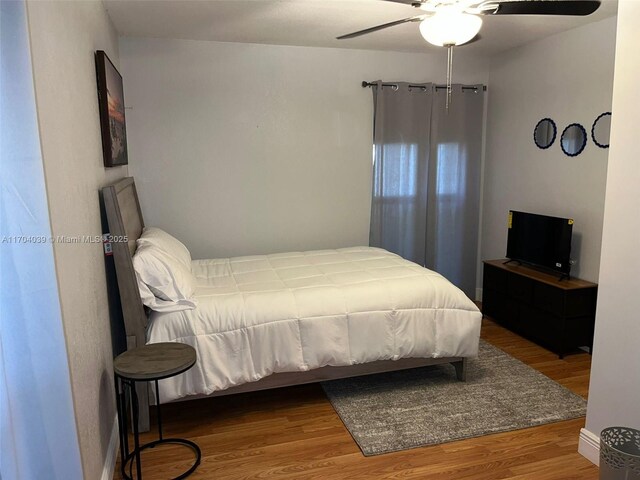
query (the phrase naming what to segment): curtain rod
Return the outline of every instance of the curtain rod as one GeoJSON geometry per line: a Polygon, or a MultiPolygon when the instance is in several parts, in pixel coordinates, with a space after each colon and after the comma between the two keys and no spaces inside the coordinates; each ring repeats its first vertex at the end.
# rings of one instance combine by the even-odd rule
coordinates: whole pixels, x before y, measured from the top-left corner
{"type": "MultiPolygon", "coordinates": [[[[363,88],[377,86],[377,83],[363,81],[361,85],[363,88]]],[[[382,87],[393,87],[398,88],[398,83],[382,83],[382,87]]],[[[461,90],[477,90],[481,87],[467,86],[463,86],[461,90]]],[[[445,89],[448,87],[445,85],[435,85],[436,90],[441,89],[445,89]]],[[[424,88],[424,85],[411,85],[410,83],[409,88],[424,88]]],[[[482,84],[482,90],[487,92],[487,86],[482,84]]]]}

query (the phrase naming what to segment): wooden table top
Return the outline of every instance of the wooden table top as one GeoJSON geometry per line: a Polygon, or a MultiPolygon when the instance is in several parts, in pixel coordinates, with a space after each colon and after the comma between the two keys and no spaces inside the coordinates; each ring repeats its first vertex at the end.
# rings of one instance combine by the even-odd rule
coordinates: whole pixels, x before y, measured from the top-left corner
{"type": "Polygon", "coordinates": [[[150,381],[174,376],[185,371],[195,364],[197,358],[195,349],[187,344],[168,342],[150,344],[135,348],[118,355],[114,361],[114,373],[123,378],[141,381],[150,381]]]}
{"type": "Polygon", "coordinates": [[[596,283],[591,282],[574,277],[569,279],[559,280],[561,273],[552,273],[541,271],[527,265],[509,264],[505,264],[509,259],[496,259],[492,260],[485,260],[482,262],[507,271],[513,272],[564,290],[569,290],[587,288],[593,288],[598,287],[596,283]]]}

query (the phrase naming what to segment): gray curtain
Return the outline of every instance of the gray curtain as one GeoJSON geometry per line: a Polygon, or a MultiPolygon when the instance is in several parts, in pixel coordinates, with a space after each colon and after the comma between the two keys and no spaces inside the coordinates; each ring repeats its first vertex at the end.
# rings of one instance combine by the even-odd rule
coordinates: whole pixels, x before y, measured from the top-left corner
{"type": "Polygon", "coordinates": [[[427,223],[427,186],[429,181],[430,131],[434,84],[425,84],[413,87],[406,83],[398,83],[397,87],[383,86],[381,81],[373,87],[374,103],[374,164],[370,245],[384,248],[421,265],[425,265],[425,239],[427,223]]]}
{"type": "Polygon", "coordinates": [[[370,245],[384,248],[442,274],[473,298],[475,294],[476,276],[484,94],[482,86],[463,89],[462,85],[453,85],[452,99],[448,113],[445,107],[446,91],[431,84],[418,84],[397,83],[397,88],[377,82],[373,88],[374,98],[374,146],[373,189],[370,240],[370,245]]]}

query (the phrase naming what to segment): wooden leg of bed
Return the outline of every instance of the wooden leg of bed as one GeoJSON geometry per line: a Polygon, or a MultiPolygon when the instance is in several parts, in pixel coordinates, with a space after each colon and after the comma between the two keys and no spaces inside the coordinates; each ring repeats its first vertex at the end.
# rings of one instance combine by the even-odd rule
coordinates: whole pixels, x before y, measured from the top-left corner
{"type": "Polygon", "coordinates": [[[139,432],[146,432],[150,430],[149,398],[149,388],[147,382],[136,382],[135,386],[139,404],[139,409],[138,426],[139,432]]]}
{"type": "Polygon", "coordinates": [[[454,366],[456,372],[456,376],[459,381],[466,381],[466,376],[467,360],[468,359],[464,358],[462,360],[450,363],[454,366]]]}

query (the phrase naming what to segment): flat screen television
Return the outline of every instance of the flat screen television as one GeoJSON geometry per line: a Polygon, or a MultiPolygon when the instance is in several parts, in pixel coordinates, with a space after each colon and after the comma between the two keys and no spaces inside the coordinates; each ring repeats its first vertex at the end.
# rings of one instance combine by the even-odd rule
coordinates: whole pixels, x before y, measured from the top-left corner
{"type": "Polygon", "coordinates": [[[509,211],[508,220],[507,259],[516,261],[556,271],[568,276],[570,272],[570,257],[573,219],[548,216],[516,211],[509,211]]]}

